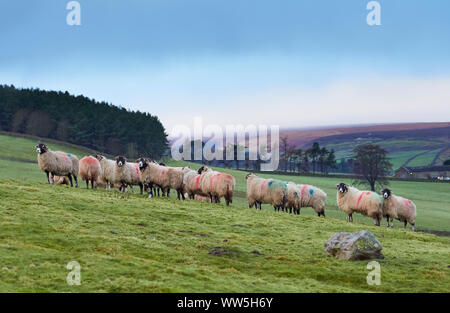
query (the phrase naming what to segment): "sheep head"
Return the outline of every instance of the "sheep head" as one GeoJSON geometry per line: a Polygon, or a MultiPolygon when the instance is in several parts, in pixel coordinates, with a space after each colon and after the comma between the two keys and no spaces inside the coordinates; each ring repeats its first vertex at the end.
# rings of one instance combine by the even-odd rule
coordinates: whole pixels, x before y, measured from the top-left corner
{"type": "Polygon", "coordinates": [[[48,151],[49,150],[47,146],[44,144],[38,144],[36,147],[36,149],[37,153],[42,154],[48,151]]]}
{"type": "Polygon", "coordinates": [[[124,166],[126,163],[126,158],[122,156],[118,156],[114,159],[116,160],[116,164],[120,167],[124,166]]]}
{"type": "Polygon", "coordinates": [[[206,172],[210,169],[208,167],[204,166],[203,166],[199,168],[198,173],[199,174],[203,174],[201,173],[206,172]]]}
{"type": "Polygon", "coordinates": [[[136,160],[136,163],[138,163],[139,167],[140,170],[144,170],[148,165],[147,160],[144,158],[140,158],[136,160]]]}
{"type": "Polygon", "coordinates": [[[96,154],[94,157],[99,161],[103,161],[101,160],[105,159],[104,156],[96,154]]]}
{"type": "Polygon", "coordinates": [[[245,177],[245,179],[247,179],[251,176],[255,176],[256,175],[252,173],[248,173],[245,177]]]}
{"type": "Polygon", "coordinates": [[[344,183],[339,183],[341,184],[337,184],[337,187],[338,191],[342,194],[346,193],[348,190],[348,186],[344,183]]]}
{"type": "Polygon", "coordinates": [[[390,198],[392,193],[390,189],[386,188],[382,190],[381,193],[384,199],[388,199],[390,198]]]}

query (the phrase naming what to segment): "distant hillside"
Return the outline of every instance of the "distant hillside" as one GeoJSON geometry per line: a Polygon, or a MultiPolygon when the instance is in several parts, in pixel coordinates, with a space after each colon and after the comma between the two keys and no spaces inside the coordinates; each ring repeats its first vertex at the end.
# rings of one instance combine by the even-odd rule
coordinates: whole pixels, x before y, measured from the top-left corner
{"type": "Polygon", "coordinates": [[[289,136],[289,142],[297,146],[307,146],[312,141],[319,138],[327,137],[337,135],[359,133],[385,131],[415,130],[435,128],[450,127],[450,122],[444,122],[442,123],[417,123],[395,124],[374,125],[368,126],[357,126],[335,127],[311,129],[292,129],[281,131],[281,134],[289,136]]]}
{"type": "Polygon", "coordinates": [[[131,111],[105,102],[98,102],[83,96],[72,96],[68,92],[46,91],[35,89],[18,89],[13,86],[0,85],[0,130],[10,132],[34,135],[38,137],[55,139],[83,146],[115,155],[122,154],[132,157],[143,155],[151,156],[157,159],[167,148],[167,137],[164,127],[157,117],[147,113],[131,111]]]}
{"type": "MultiPolygon", "coordinates": [[[[374,144],[378,144],[389,152],[390,157],[395,169],[407,165],[411,166],[438,165],[442,164],[447,157],[450,147],[450,141],[449,137],[450,131],[450,125],[443,127],[419,127],[415,129],[400,130],[396,130],[387,125],[383,131],[375,131],[371,128],[361,131],[317,138],[312,141],[306,143],[305,146],[310,146],[313,141],[316,141],[330,149],[336,150],[336,159],[347,158],[352,156],[355,145],[366,144],[370,143],[374,144]]],[[[450,123],[432,124],[435,126],[450,123]]],[[[424,125],[432,126],[429,123],[424,125]]]]}

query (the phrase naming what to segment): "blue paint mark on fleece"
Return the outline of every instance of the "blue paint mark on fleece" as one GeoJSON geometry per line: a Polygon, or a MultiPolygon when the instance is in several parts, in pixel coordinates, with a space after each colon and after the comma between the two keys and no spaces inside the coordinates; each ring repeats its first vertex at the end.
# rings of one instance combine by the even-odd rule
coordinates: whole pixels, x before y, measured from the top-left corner
{"type": "Polygon", "coordinates": [[[314,193],[314,190],[312,189],[310,189],[309,192],[312,197],[314,193]]]}
{"type": "Polygon", "coordinates": [[[274,186],[276,185],[280,185],[284,187],[285,189],[287,186],[287,184],[281,181],[275,180],[271,180],[268,184],[269,187],[276,187],[274,186]],[[274,184],[275,182],[275,185],[274,184]]]}
{"type": "Polygon", "coordinates": [[[72,155],[69,153],[67,153],[67,157],[68,155],[69,159],[72,155]]]}

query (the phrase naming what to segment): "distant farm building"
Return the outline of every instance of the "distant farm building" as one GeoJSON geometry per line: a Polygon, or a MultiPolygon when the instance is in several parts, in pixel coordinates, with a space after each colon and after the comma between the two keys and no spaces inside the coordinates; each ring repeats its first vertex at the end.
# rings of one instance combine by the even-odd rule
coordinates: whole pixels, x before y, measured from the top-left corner
{"type": "Polygon", "coordinates": [[[399,178],[422,179],[426,179],[433,180],[431,179],[444,180],[450,180],[450,166],[424,166],[420,167],[402,167],[395,171],[394,177],[399,178]]]}

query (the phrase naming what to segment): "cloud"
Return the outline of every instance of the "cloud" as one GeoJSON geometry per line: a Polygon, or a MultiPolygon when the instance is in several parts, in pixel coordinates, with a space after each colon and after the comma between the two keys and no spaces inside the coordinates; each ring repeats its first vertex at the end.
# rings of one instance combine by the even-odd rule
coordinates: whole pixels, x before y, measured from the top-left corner
{"type": "Polygon", "coordinates": [[[429,122],[450,121],[450,77],[429,79],[393,78],[388,79],[380,78],[357,79],[333,82],[321,87],[307,89],[300,87],[269,89],[250,94],[233,95],[219,99],[206,99],[198,98],[185,101],[185,106],[179,108],[179,114],[164,114],[160,117],[170,132],[172,125],[183,124],[191,128],[194,116],[201,116],[206,124],[218,124],[222,126],[229,124],[265,124],[270,125],[275,124],[281,127],[306,127],[374,123],[429,122]],[[194,104],[202,110],[192,110],[194,104]]]}

